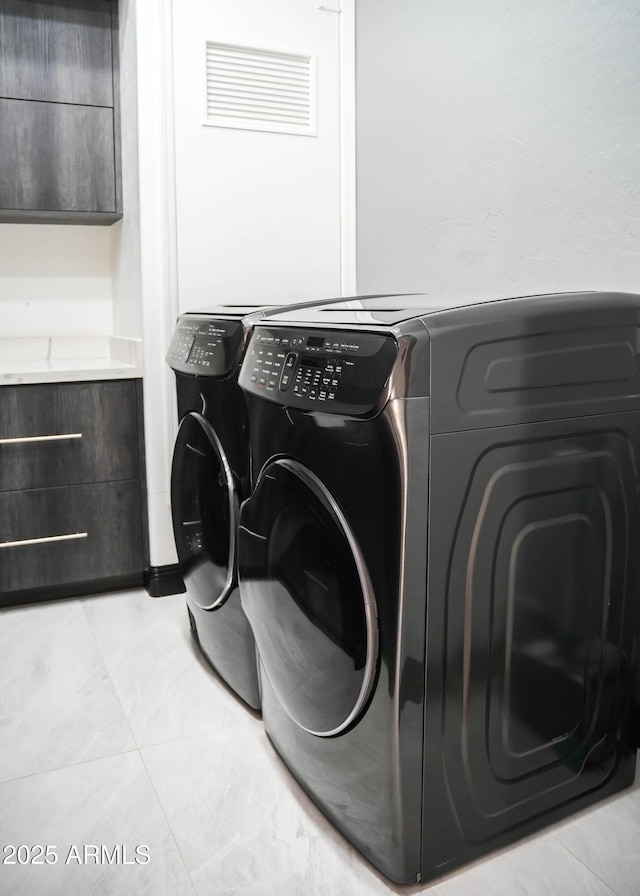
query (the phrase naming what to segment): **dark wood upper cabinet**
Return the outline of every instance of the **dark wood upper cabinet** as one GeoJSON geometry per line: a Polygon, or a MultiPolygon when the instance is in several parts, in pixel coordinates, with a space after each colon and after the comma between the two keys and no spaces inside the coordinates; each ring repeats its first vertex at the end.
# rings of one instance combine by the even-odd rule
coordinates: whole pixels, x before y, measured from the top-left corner
{"type": "Polygon", "coordinates": [[[70,103],[113,107],[111,2],[107,0],[67,0],[63,2],[31,2],[27,0],[0,0],[0,96],[58,103],[70,103]]]}
{"type": "Polygon", "coordinates": [[[0,0],[0,222],[111,224],[122,216],[119,127],[117,2],[108,0],[0,0]]]}
{"type": "Polygon", "coordinates": [[[38,210],[58,210],[62,212],[116,212],[115,170],[113,162],[108,163],[114,140],[112,111],[102,107],[36,102],[0,98],[0,191],[5,207],[38,210]],[[3,161],[20,158],[19,177],[13,165],[5,165],[3,161]]]}

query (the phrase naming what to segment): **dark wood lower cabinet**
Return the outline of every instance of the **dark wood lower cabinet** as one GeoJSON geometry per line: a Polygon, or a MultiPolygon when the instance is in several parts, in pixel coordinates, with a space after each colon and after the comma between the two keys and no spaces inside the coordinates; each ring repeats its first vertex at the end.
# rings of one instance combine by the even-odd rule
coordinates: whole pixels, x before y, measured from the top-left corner
{"type": "MultiPolygon", "coordinates": [[[[139,482],[135,480],[4,493],[0,495],[0,592],[9,598],[13,593],[41,588],[45,581],[49,589],[72,584],[85,583],[94,590],[98,581],[121,578],[142,580],[142,520],[139,482]]],[[[12,595],[22,600],[24,595],[12,595]]]]}
{"type": "Polygon", "coordinates": [[[49,599],[143,585],[143,571],[148,565],[148,544],[145,496],[141,380],[0,387],[0,607],[49,599]]]}
{"type": "Polygon", "coordinates": [[[30,384],[0,387],[0,492],[42,488],[110,480],[139,478],[138,444],[140,440],[141,398],[135,380],[115,381],[60,384],[30,384]]]}

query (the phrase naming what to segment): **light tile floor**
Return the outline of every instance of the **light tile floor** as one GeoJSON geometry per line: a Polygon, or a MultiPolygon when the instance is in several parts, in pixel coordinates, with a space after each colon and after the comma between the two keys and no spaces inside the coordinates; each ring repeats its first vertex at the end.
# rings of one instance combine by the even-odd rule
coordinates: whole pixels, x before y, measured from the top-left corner
{"type": "Polygon", "coordinates": [[[141,590],[0,611],[0,846],[3,860],[13,858],[6,846],[50,847],[48,855],[31,849],[28,864],[0,864],[0,896],[268,896],[364,896],[394,893],[464,896],[640,896],[640,774],[633,789],[430,886],[396,887],[384,879],[335,832],[294,782],[267,742],[259,719],[245,709],[202,663],[191,643],[182,596],[153,600],[141,590]],[[99,864],[92,848],[108,850],[99,864]]]}

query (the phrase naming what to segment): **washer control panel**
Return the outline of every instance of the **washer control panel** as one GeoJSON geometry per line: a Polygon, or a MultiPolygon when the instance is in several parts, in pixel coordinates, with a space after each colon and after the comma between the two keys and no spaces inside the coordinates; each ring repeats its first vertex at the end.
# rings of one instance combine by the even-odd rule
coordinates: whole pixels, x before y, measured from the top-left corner
{"type": "Polygon", "coordinates": [[[243,339],[243,326],[240,320],[229,320],[193,315],[183,315],[178,320],[166,357],[166,361],[172,369],[185,373],[204,376],[224,376],[229,372],[243,339]]]}
{"type": "Polygon", "coordinates": [[[258,326],[253,331],[242,366],[239,379],[240,386],[247,391],[290,406],[304,409],[353,414],[368,413],[374,408],[389,377],[397,355],[397,344],[392,336],[370,333],[312,330],[299,331],[292,329],[258,326]]]}

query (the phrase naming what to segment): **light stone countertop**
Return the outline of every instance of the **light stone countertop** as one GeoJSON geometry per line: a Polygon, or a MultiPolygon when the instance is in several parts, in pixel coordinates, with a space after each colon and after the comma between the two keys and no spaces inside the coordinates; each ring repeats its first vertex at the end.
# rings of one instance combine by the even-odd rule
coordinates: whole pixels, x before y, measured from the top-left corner
{"type": "Polygon", "coordinates": [[[143,376],[141,340],[104,336],[56,336],[52,337],[32,337],[0,338],[0,385],[66,382],[94,380],[138,378],[143,376]]]}

